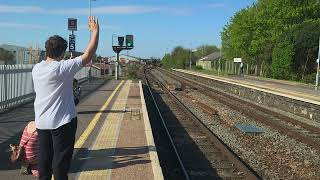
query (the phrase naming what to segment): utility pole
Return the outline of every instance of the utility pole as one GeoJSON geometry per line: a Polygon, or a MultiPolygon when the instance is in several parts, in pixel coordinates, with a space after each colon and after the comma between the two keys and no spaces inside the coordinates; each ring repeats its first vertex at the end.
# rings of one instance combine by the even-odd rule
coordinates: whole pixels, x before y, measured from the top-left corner
{"type": "Polygon", "coordinates": [[[119,66],[119,55],[120,51],[118,51],[117,53],[117,57],[116,68],[115,66],[116,70],[115,68],[116,71],[115,75],[115,79],[118,80],[119,66]]]}
{"type": "Polygon", "coordinates": [[[192,49],[190,49],[190,54],[189,67],[190,71],[191,70],[191,66],[192,62],[191,64],[192,53],[192,49]]]}
{"type": "Polygon", "coordinates": [[[320,61],[319,63],[320,59],[320,36],[319,38],[319,44],[318,53],[317,66],[316,81],[316,82],[315,90],[318,90],[319,82],[319,65],[320,61]]]}
{"type": "Polygon", "coordinates": [[[221,51],[222,47],[220,47],[219,60],[218,74],[219,75],[220,75],[221,67],[221,56],[222,52],[221,54],[222,49],[221,51]]]}

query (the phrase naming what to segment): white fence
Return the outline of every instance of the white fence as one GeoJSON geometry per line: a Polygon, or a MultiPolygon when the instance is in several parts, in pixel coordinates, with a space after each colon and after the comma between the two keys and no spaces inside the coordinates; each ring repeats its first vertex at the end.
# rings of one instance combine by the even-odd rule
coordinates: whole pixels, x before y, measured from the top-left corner
{"type": "MultiPolygon", "coordinates": [[[[35,96],[33,85],[31,72],[34,65],[29,64],[27,65],[0,65],[0,112],[5,109],[13,107],[29,101],[33,100],[35,96]]],[[[86,81],[89,77],[93,77],[100,78],[101,73],[99,68],[92,66],[94,67],[85,67],[80,70],[74,77],[80,81],[86,81]]]]}

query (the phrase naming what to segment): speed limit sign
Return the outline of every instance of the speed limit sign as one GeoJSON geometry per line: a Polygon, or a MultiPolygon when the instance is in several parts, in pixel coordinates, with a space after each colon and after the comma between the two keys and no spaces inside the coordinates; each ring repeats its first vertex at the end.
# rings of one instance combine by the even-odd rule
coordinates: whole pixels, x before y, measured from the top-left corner
{"type": "Polygon", "coordinates": [[[71,34],[69,36],[69,50],[70,52],[74,52],[75,50],[75,35],[71,34]]]}

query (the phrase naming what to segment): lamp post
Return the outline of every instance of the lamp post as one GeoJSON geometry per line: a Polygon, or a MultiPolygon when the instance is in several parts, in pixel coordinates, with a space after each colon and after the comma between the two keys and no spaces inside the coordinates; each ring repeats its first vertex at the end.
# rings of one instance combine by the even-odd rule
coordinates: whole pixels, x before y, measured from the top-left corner
{"type": "Polygon", "coordinates": [[[193,52],[197,52],[197,49],[190,49],[190,57],[189,68],[191,71],[192,59],[192,54],[193,52]]]}
{"type": "Polygon", "coordinates": [[[96,1],[94,0],[89,0],[89,16],[91,16],[91,1],[96,1]]]}
{"type": "Polygon", "coordinates": [[[222,48],[223,47],[220,47],[219,60],[218,74],[219,75],[220,75],[221,67],[221,56],[222,52],[221,54],[222,48]]]}
{"type": "Polygon", "coordinates": [[[319,65],[320,61],[319,63],[320,59],[320,36],[319,38],[319,46],[318,53],[317,66],[316,81],[315,91],[316,90],[318,90],[319,82],[319,65]]]}

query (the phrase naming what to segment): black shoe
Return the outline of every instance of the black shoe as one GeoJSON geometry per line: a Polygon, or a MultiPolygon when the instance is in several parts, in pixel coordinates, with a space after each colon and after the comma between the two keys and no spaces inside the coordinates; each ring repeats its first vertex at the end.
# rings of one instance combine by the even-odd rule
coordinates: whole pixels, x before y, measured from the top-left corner
{"type": "Polygon", "coordinates": [[[31,170],[29,166],[30,165],[21,165],[20,174],[24,175],[28,175],[31,174],[31,170]]]}
{"type": "Polygon", "coordinates": [[[28,167],[23,165],[21,165],[20,174],[24,175],[28,175],[29,174],[28,169],[28,167]]]}

